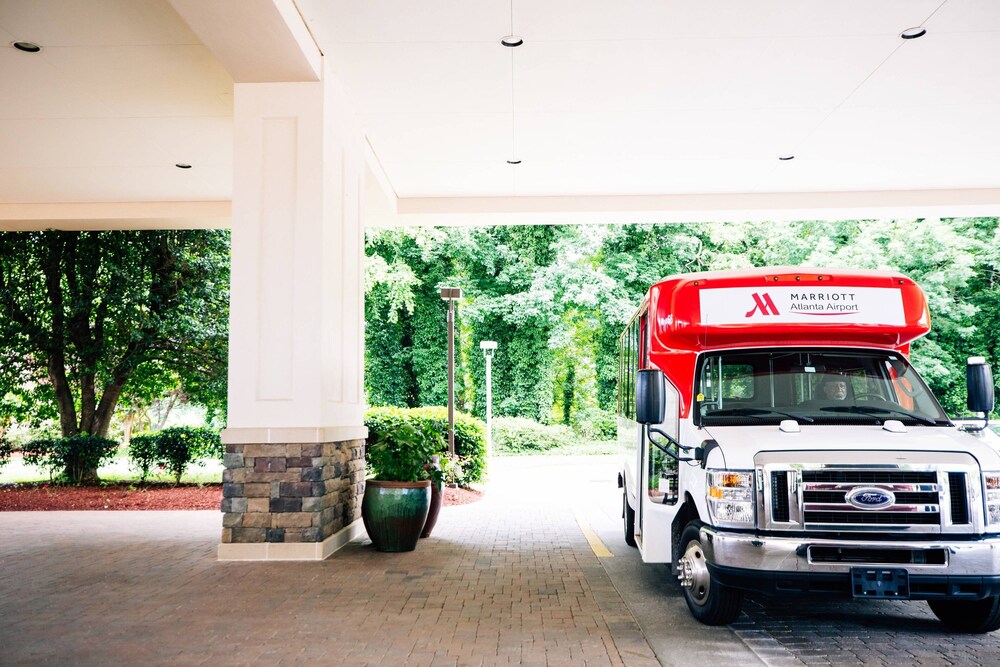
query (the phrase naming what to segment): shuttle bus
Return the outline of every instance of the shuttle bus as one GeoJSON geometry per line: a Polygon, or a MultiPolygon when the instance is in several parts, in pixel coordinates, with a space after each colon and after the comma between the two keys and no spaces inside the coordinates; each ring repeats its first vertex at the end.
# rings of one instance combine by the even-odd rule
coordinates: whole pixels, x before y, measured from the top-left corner
{"type": "Polygon", "coordinates": [[[943,623],[962,632],[988,632],[1000,628],[1000,461],[995,436],[987,427],[994,400],[991,370],[982,358],[971,358],[967,371],[969,406],[977,418],[960,426],[951,421],[908,360],[910,343],[930,330],[930,318],[925,294],[913,281],[898,273],[856,270],[773,268],[684,274],[653,284],[620,339],[618,434],[623,454],[618,482],[622,489],[625,540],[649,563],[668,563],[678,578],[691,613],[706,625],[727,624],[739,615],[744,591],[763,591],[777,596],[819,592],[870,599],[923,599],[943,623]]]}

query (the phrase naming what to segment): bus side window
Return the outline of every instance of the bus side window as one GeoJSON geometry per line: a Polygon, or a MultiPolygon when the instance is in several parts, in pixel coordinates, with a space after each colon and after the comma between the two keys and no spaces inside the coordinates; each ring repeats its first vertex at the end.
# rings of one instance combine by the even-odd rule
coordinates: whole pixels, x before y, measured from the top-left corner
{"type": "MultiPolygon", "coordinates": [[[[653,502],[670,505],[676,504],[678,500],[678,461],[666,455],[659,449],[655,447],[646,447],[645,454],[647,461],[647,493],[653,502]]],[[[678,438],[679,422],[678,424],[680,398],[676,388],[668,381],[665,387],[665,397],[666,407],[664,421],[660,426],[663,431],[674,438],[678,438]]]]}
{"type": "Polygon", "coordinates": [[[648,312],[639,317],[638,363],[638,369],[644,369],[649,367],[649,346],[648,342],[649,328],[649,321],[648,312]]]}

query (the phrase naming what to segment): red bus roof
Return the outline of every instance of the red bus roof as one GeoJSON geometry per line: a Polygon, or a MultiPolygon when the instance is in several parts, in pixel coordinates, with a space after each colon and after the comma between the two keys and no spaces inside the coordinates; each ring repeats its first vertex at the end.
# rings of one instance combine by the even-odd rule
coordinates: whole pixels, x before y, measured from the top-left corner
{"type": "Polygon", "coordinates": [[[652,318],[651,352],[689,352],[740,347],[808,345],[892,348],[906,354],[910,342],[929,332],[930,318],[925,294],[912,280],[896,272],[865,270],[777,267],[696,273],[672,276],[652,286],[649,292],[649,313],[652,318]]]}

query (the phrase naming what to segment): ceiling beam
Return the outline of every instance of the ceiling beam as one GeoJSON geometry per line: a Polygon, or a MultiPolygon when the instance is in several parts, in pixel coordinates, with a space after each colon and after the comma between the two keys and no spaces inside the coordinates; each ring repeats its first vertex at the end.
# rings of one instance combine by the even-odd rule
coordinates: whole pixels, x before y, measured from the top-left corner
{"type": "Polygon", "coordinates": [[[322,54],[292,0],[168,0],[175,10],[214,55],[237,83],[316,81],[321,78],[322,54]]]}
{"type": "Polygon", "coordinates": [[[394,212],[384,209],[371,212],[367,221],[370,226],[541,224],[690,222],[771,220],[775,221],[1000,216],[1000,189],[942,190],[708,194],[637,196],[411,198],[398,198],[394,212]]]}
{"type": "Polygon", "coordinates": [[[229,228],[231,224],[231,203],[227,201],[198,201],[194,202],[89,202],[67,203],[0,203],[0,231],[26,231],[50,229],[71,230],[176,229],[206,229],[229,228]]]}

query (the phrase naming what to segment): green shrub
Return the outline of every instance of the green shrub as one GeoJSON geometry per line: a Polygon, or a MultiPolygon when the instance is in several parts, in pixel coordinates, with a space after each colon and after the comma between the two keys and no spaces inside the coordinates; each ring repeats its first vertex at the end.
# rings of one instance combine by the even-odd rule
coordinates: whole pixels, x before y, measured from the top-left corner
{"type": "Polygon", "coordinates": [[[378,433],[375,443],[366,448],[366,461],[371,467],[377,479],[385,481],[415,482],[431,478],[430,469],[431,459],[441,449],[442,443],[446,446],[440,433],[429,423],[417,421],[402,422],[393,429],[378,433]]]}
{"type": "Polygon", "coordinates": [[[222,457],[224,450],[219,434],[212,429],[201,427],[172,427],[156,432],[133,437],[129,449],[129,455],[135,467],[140,471],[142,481],[146,479],[149,470],[153,464],[164,466],[173,476],[175,484],[179,483],[187,465],[193,462],[199,465],[204,465],[204,459],[217,459],[222,457]]]}
{"type": "Polygon", "coordinates": [[[578,438],[569,427],[562,425],[553,425],[547,426],[526,418],[500,417],[493,420],[493,443],[495,451],[500,454],[516,454],[535,453],[549,450],[557,447],[568,446],[576,442],[578,438]]]}
{"type": "MultiPolygon", "coordinates": [[[[457,483],[465,485],[482,481],[485,474],[486,462],[485,425],[480,419],[455,411],[455,452],[459,459],[459,470],[450,473],[457,483]]],[[[379,434],[390,433],[404,423],[413,424],[425,424],[434,428],[443,438],[439,453],[447,453],[447,441],[448,419],[446,407],[428,407],[409,409],[389,407],[375,407],[368,410],[365,415],[365,424],[369,431],[368,447],[378,441],[379,434]]]]}
{"type": "Polygon", "coordinates": [[[129,457],[133,465],[140,472],[140,481],[145,482],[153,465],[158,464],[157,447],[158,440],[155,434],[145,434],[141,435],[133,436],[130,440],[128,451],[129,457]]]}
{"type": "Polygon", "coordinates": [[[58,476],[64,474],[74,485],[89,480],[88,475],[114,457],[117,451],[118,445],[115,441],[87,434],[81,434],[67,438],[44,439],[34,440],[23,446],[24,459],[27,464],[37,466],[49,471],[50,476],[58,476]]]}
{"type": "Polygon", "coordinates": [[[0,438],[0,467],[6,464],[9,460],[12,453],[12,447],[9,442],[2,438],[0,438]]]}
{"type": "Polygon", "coordinates": [[[617,416],[615,412],[605,410],[594,407],[578,415],[574,428],[581,436],[589,440],[615,440],[617,436],[617,416]]]}

